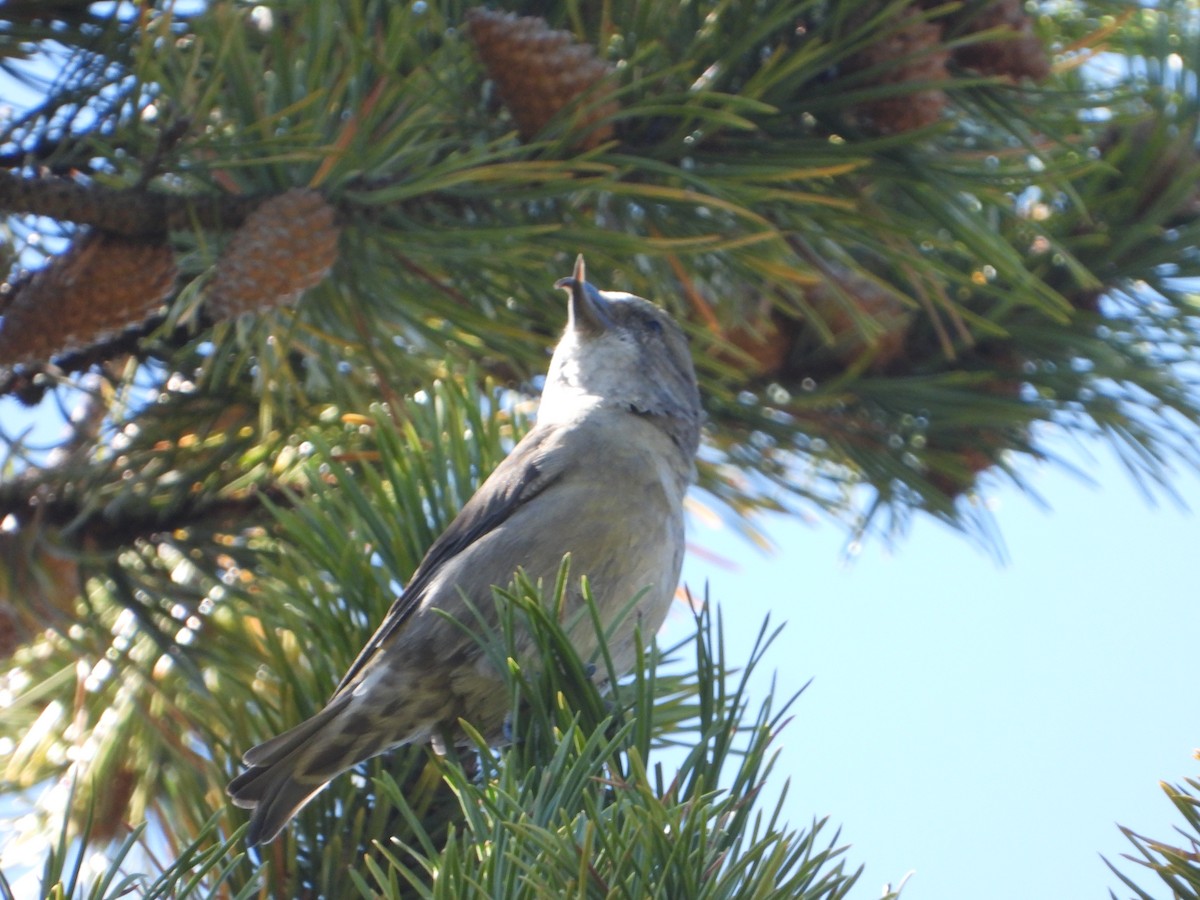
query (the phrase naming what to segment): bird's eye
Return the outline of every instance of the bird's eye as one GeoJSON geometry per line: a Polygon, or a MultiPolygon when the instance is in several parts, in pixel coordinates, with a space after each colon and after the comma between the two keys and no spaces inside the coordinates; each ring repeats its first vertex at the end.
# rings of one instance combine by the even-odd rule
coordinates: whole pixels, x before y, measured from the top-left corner
{"type": "Polygon", "coordinates": [[[652,334],[661,335],[664,329],[662,322],[655,318],[649,318],[646,323],[648,329],[652,334]]]}

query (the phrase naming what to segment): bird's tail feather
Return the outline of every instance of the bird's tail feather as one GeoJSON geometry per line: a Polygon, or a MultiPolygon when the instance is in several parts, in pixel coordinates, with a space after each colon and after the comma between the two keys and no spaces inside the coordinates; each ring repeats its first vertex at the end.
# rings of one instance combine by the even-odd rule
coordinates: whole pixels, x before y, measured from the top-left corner
{"type": "Polygon", "coordinates": [[[243,760],[250,768],[230,781],[227,791],[235,805],[253,810],[246,839],[249,846],[273,840],[299,810],[336,775],[360,761],[340,747],[342,741],[335,720],[346,707],[350,698],[347,694],[341,702],[335,701],[314,716],[280,735],[254,747],[244,754],[243,760]]]}
{"type": "Polygon", "coordinates": [[[274,840],[292,818],[329,782],[325,780],[297,779],[290,770],[281,766],[251,768],[230,784],[230,792],[239,787],[247,787],[257,790],[262,798],[257,801],[247,801],[240,797],[235,797],[234,804],[254,807],[246,835],[247,846],[252,846],[274,840]]]}

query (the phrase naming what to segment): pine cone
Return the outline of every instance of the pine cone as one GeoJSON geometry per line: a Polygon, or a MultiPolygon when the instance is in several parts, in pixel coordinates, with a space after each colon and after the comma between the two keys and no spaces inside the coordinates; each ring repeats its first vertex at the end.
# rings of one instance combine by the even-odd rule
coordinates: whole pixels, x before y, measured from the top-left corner
{"type": "Polygon", "coordinates": [[[745,321],[725,330],[723,338],[741,353],[735,353],[718,346],[709,352],[720,362],[740,368],[751,378],[777,378],[785,366],[793,346],[797,323],[776,310],[771,310],[764,314],[755,314],[745,321]]]}
{"type": "MultiPolygon", "coordinates": [[[[923,20],[918,10],[910,10],[902,15],[902,23],[876,43],[865,48],[847,61],[846,70],[852,73],[881,66],[877,82],[880,86],[942,81],[950,78],[946,66],[951,54],[942,44],[943,30],[941,23],[923,20]]],[[[930,125],[938,121],[947,102],[946,94],[940,88],[924,88],[861,103],[854,108],[855,115],[868,121],[882,134],[899,134],[930,125]]]]}
{"type": "Polygon", "coordinates": [[[571,124],[571,133],[580,135],[572,144],[578,150],[591,149],[613,138],[613,127],[607,120],[619,110],[616,99],[603,99],[612,95],[612,67],[596,58],[592,46],[576,43],[569,32],[550,29],[543,19],[474,8],[467,13],[468,31],[488,75],[495,84],[498,95],[515,120],[523,140],[531,140],[565,107],[585,94],[584,105],[571,124]]]}
{"type": "Polygon", "coordinates": [[[260,312],[296,302],[303,291],[318,284],[336,262],[340,230],[335,221],[335,212],[319,192],[306,189],[293,189],[265,201],[254,210],[236,232],[217,263],[215,275],[208,289],[207,310],[214,320],[230,319],[249,312],[260,312]]]}
{"type": "Polygon", "coordinates": [[[966,22],[967,32],[972,34],[997,29],[1004,29],[1012,33],[1004,38],[960,45],[954,52],[953,59],[957,65],[988,75],[1008,76],[1015,80],[1026,78],[1036,81],[1044,80],[1050,73],[1050,65],[1046,49],[1034,32],[1032,20],[1024,10],[1022,0],[997,0],[973,16],[966,22]]]}
{"type": "Polygon", "coordinates": [[[80,591],[80,573],[76,562],[41,539],[31,528],[13,532],[0,533],[0,660],[6,660],[22,645],[47,628],[63,628],[75,618],[75,603],[80,591]]]}
{"type": "Polygon", "coordinates": [[[966,448],[951,452],[938,454],[930,453],[929,456],[940,455],[938,468],[926,472],[926,480],[947,498],[953,500],[970,492],[975,486],[980,475],[996,464],[992,454],[999,452],[1005,447],[995,430],[986,433],[981,429],[979,439],[987,441],[986,449],[966,448]]]}
{"type": "MultiPolygon", "coordinates": [[[[130,803],[139,784],[138,774],[130,765],[120,763],[110,769],[106,767],[101,773],[103,777],[100,783],[93,782],[89,787],[94,804],[90,810],[91,816],[89,838],[93,843],[103,843],[126,837],[130,829],[125,823],[130,819],[130,803]]],[[[72,824],[82,833],[89,810],[87,803],[72,805],[72,824]]]]}
{"type": "Polygon", "coordinates": [[[0,660],[8,660],[31,636],[29,631],[13,606],[5,601],[0,601],[0,660]]]}
{"type": "MultiPolygon", "coordinates": [[[[974,490],[980,476],[997,465],[1007,451],[1022,449],[1028,445],[1028,427],[1018,424],[985,426],[964,424],[950,434],[937,438],[931,437],[925,451],[928,468],[926,480],[951,500],[974,490]]],[[[975,390],[981,399],[998,398],[1020,403],[1025,381],[1022,372],[1025,360],[1011,345],[1003,343],[996,345],[981,345],[978,349],[981,356],[994,371],[993,375],[977,383],[975,390]]]]}
{"type": "Polygon", "coordinates": [[[877,372],[885,369],[905,352],[912,312],[893,295],[866,278],[845,272],[838,275],[836,284],[831,281],[822,282],[806,293],[806,299],[833,335],[832,351],[846,365],[852,365],[865,354],[871,353],[870,370],[877,372]],[[877,327],[867,334],[860,322],[864,318],[877,327]]]}
{"type": "Polygon", "coordinates": [[[807,289],[805,299],[826,330],[832,335],[832,342],[811,323],[774,307],[764,300],[747,302],[739,320],[722,334],[723,341],[742,352],[734,352],[719,345],[708,351],[717,361],[739,368],[752,379],[798,380],[831,366],[842,369],[869,355],[866,367],[871,372],[883,371],[904,355],[908,345],[908,334],[912,319],[912,311],[894,296],[866,278],[842,270],[807,289]]]}
{"type": "Polygon", "coordinates": [[[1167,122],[1156,116],[1131,123],[1126,122],[1111,126],[1096,146],[1102,157],[1117,173],[1113,179],[1113,189],[1119,189],[1125,184],[1132,188],[1133,198],[1129,216],[1132,221],[1143,221],[1176,192],[1175,202],[1166,209],[1157,211],[1165,227],[1180,227],[1191,223],[1200,213],[1200,195],[1197,191],[1200,156],[1194,142],[1194,135],[1188,128],[1174,135],[1167,122]],[[1178,196],[1178,190],[1190,186],[1183,196],[1178,196]]]}
{"type": "Polygon", "coordinates": [[[158,309],[173,288],[177,272],[172,250],[164,243],[120,237],[92,231],[75,238],[65,252],[53,258],[45,267],[13,286],[0,331],[0,365],[42,363],[63,352],[87,348],[142,322],[158,309]]]}

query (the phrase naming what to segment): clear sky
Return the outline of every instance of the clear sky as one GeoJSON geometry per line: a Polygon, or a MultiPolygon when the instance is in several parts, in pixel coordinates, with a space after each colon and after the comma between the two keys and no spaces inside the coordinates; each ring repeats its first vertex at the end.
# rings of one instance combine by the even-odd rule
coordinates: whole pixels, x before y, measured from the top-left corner
{"type": "MultiPolygon", "coordinates": [[[[738,571],[724,571],[692,555],[684,574],[696,594],[708,579],[712,596],[724,609],[735,660],[743,657],[765,614],[789,623],[762,668],[759,689],[766,690],[774,666],[780,692],[790,694],[812,679],[781,739],[777,772],[792,779],[786,809],[793,828],[827,815],[851,848],[848,859],[867,868],[851,897],[866,900],[914,870],[902,893],[906,900],[1042,900],[1130,895],[1101,861],[1132,850],[1115,823],[1164,840],[1183,822],[1157,784],[1200,776],[1192,751],[1200,745],[1200,693],[1197,689],[1198,522],[1171,502],[1149,504],[1104,446],[1085,467],[1098,484],[1089,485],[1055,467],[1030,468],[1032,484],[1052,509],[1046,510],[1006,483],[986,490],[1009,557],[1003,565],[968,539],[927,518],[890,549],[869,541],[858,558],[845,560],[845,535],[830,524],[776,518],[767,528],[781,550],[765,558],[728,533],[693,528],[694,542],[737,558],[738,571]]],[[[1191,508],[1200,510],[1200,478],[1188,474],[1176,486],[1191,508]]],[[[1168,894],[1155,879],[1137,873],[1137,881],[1155,897],[1168,894]]],[[[673,630],[687,626],[680,614],[673,630]]]]}

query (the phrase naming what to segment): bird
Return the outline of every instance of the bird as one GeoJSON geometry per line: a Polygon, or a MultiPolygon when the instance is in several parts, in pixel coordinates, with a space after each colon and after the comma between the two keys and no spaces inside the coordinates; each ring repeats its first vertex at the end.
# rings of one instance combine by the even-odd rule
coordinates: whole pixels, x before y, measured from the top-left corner
{"type": "MultiPolygon", "coordinates": [[[[439,740],[460,718],[500,744],[508,713],[505,683],[483,648],[456,622],[498,621],[491,589],[511,585],[519,569],[535,582],[553,584],[565,556],[570,554],[569,604],[582,605],[581,575],[586,575],[617,674],[628,673],[636,658],[635,633],[652,636],[662,624],[679,582],[684,552],[684,497],[693,480],[702,422],[700,396],[686,336],[676,321],[656,304],[632,294],[599,290],[587,281],[583,255],[578,256],[572,275],[555,283],[568,294],[566,327],[552,354],[534,426],[483,483],[431,547],[325,705],[316,715],[243,754],[244,769],[227,786],[233,804],[253,810],[245,837],[248,846],[273,841],[297,813],[339,773],[401,744],[439,740]]],[[[584,660],[599,647],[595,622],[586,614],[569,620],[568,635],[584,660]]]]}

